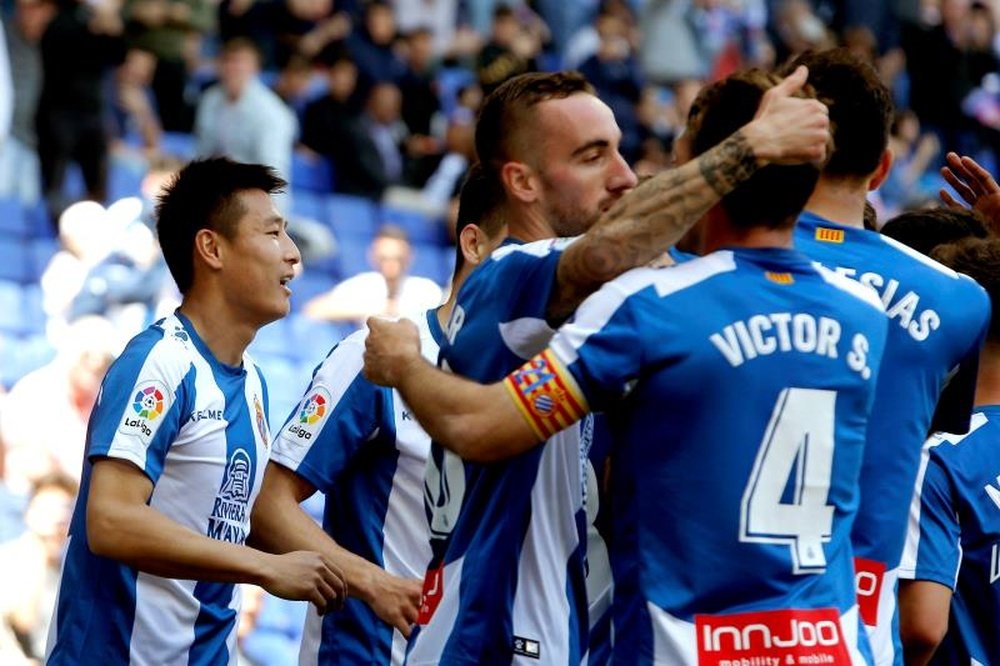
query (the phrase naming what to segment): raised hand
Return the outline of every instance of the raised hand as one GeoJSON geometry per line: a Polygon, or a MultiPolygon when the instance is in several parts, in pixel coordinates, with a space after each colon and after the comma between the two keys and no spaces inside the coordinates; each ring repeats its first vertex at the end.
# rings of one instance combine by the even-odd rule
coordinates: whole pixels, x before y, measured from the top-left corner
{"type": "MultiPolygon", "coordinates": [[[[990,173],[970,157],[951,152],[946,155],[947,166],[941,168],[941,174],[965,202],[970,207],[984,217],[993,233],[1000,231],[1000,186],[990,173]]],[[[943,189],[939,192],[940,199],[947,205],[953,207],[964,207],[947,191],[943,189]]]]}
{"type": "Polygon", "coordinates": [[[347,584],[341,571],[331,562],[321,554],[310,551],[296,551],[284,554],[270,556],[260,586],[275,596],[292,600],[304,600],[313,603],[321,614],[342,605],[348,594],[347,584]]]}
{"type": "Polygon", "coordinates": [[[743,130],[752,146],[757,159],[765,163],[793,164],[802,163],[819,163],[825,159],[831,142],[829,117],[827,106],[817,100],[797,96],[806,84],[809,70],[801,65],[791,74],[764,94],[754,119],[743,130]]]}
{"type": "Polygon", "coordinates": [[[420,359],[420,343],[418,331],[414,323],[407,320],[392,321],[377,317],[370,317],[367,321],[369,331],[366,341],[366,350],[364,356],[364,376],[373,383],[385,386],[398,386],[401,375],[409,364],[420,359]]]}

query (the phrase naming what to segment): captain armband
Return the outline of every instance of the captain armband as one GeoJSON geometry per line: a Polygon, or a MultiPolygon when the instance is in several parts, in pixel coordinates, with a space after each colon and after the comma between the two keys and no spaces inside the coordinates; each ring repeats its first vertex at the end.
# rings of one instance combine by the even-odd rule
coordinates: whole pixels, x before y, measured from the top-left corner
{"type": "Polygon", "coordinates": [[[572,375],[555,356],[551,351],[547,350],[533,358],[505,378],[504,385],[535,434],[543,441],[581,419],[588,413],[587,402],[572,375]]]}

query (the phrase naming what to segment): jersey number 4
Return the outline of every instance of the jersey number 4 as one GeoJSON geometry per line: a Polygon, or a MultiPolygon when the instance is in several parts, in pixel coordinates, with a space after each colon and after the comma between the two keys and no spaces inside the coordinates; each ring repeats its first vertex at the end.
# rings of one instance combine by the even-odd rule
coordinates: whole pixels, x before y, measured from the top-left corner
{"type": "Polygon", "coordinates": [[[741,505],[740,538],[741,542],[784,544],[789,546],[795,574],[823,573],[827,564],[822,544],[830,539],[835,507],[827,504],[833,463],[836,391],[787,387],[780,393],[758,451],[750,477],[744,491],[741,505]]]}

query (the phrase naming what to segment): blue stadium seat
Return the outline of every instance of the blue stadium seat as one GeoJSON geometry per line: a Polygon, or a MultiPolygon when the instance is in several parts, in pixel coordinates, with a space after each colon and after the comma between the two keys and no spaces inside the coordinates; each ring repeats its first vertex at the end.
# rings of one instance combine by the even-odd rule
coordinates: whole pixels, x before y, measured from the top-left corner
{"type": "Polygon", "coordinates": [[[322,268],[318,268],[311,265],[306,267],[302,274],[295,278],[289,285],[292,291],[292,311],[297,312],[301,310],[305,303],[314,297],[331,289],[336,285],[337,279],[331,276],[322,268]]]}
{"type": "Polygon", "coordinates": [[[443,286],[450,277],[452,264],[446,256],[452,254],[453,250],[447,248],[447,255],[441,250],[445,250],[434,244],[425,244],[413,243],[413,263],[410,270],[411,274],[428,278],[443,286]]]}
{"type": "Polygon", "coordinates": [[[334,176],[333,164],[327,159],[321,156],[315,156],[298,151],[294,151],[292,157],[291,176],[290,181],[293,187],[299,190],[305,190],[322,194],[327,194],[333,192],[334,176]]]}
{"type": "Polygon", "coordinates": [[[309,372],[318,365],[334,345],[353,332],[355,328],[353,324],[345,323],[341,324],[314,320],[300,314],[293,314],[288,319],[294,345],[299,349],[299,359],[301,363],[309,366],[309,372]]]}
{"type": "Polygon", "coordinates": [[[24,206],[17,200],[12,198],[0,198],[0,234],[9,237],[25,238],[31,236],[32,232],[31,221],[24,206]]]}
{"type": "Polygon", "coordinates": [[[52,238],[36,238],[30,242],[27,251],[28,257],[27,261],[29,270],[29,282],[37,282],[41,277],[52,258],[60,248],[59,242],[52,238]]]}
{"type": "Polygon", "coordinates": [[[294,346],[291,342],[290,334],[286,319],[280,319],[265,326],[258,331],[248,350],[256,359],[259,355],[288,358],[295,358],[294,346]]]}
{"type": "Polygon", "coordinates": [[[308,385],[311,373],[300,364],[281,357],[258,353],[253,356],[263,373],[267,384],[269,396],[269,421],[273,432],[278,429],[298,402],[308,385]]]}
{"type": "Polygon", "coordinates": [[[328,213],[326,205],[326,199],[320,194],[304,189],[296,188],[289,193],[289,197],[291,201],[291,212],[293,216],[300,216],[322,222],[325,220],[328,213]]]}
{"type": "Polygon", "coordinates": [[[56,228],[43,201],[40,201],[35,204],[28,206],[24,208],[24,214],[26,218],[26,222],[30,230],[30,235],[34,238],[55,238],[56,234],[56,228]]]}
{"type": "Polygon", "coordinates": [[[324,221],[330,225],[339,243],[346,237],[362,238],[367,241],[373,236],[377,227],[378,214],[376,204],[364,198],[346,195],[333,194],[327,197],[327,215],[324,221]]]}
{"type": "Polygon", "coordinates": [[[33,281],[34,275],[31,267],[29,250],[31,246],[29,242],[19,238],[14,238],[4,235],[0,235],[0,280],[8,280],[24,284],[33,281]]]}
{"type": "Polygon", "coordinates": [[[413,243],[432,243],[443,244],[448,241],[444,220],[432,218],[422,213],[388,206],[383,206],[382,211],[382,222],[397,225],[404,229],[413,243]]]}
{"type": "Polygon", "coordinates": [[[368,260],[368,249],[371,239],[348,236],[340,236],[338,240],[338,249],[337,258],[339,266],[340,275],[345,278],[364,272],[373,270],[368,260]]]}
{"type": "Polygon", "coordinates": [[[43,308],[43,294],[40,284],[28,284],[23,287],[22,294],[22,303],[23,331],[29,334],[40,335],[45,333],[47,321],[47,316],[43,308]]]}
{"type": "Polygon", "coordinates": [[[0,332],[9,335],[19,335],[25,328],[22,314],[23,300],[23,287],[19,282],[8,280],[0,280],[0,332]]]}
{"type": "Polygon", "coordinates": [[[463,87],[476,82],[476,75],[471,71],[465,68],[449,67],[440,69],[437,76],[438,94],[441,103],[443,113],[449,117],[456,107],[458,91],[463,87]]]}
{"type": "Polygon", "coordinates": [[[16,337],[0,332],[0,385],[8,389],[24,376],[50,362],[55,356],[55,351],[44,336],[16,337]]]}
{"type": "Polygon", "coordinates": [[[141,185],[146,173],[145,164],[134,160],[112,159],[110,165],[108,176],[108,204],[123,198],[141,196],[141,185]]]}
{"type": "Polygon", "coordinates": [[[160,153],[173,156],[185,161],[192,159],[195,156],[197,144],[195,137],[192,134],[180,132],[164,132],[160,138],[160,153]]]}

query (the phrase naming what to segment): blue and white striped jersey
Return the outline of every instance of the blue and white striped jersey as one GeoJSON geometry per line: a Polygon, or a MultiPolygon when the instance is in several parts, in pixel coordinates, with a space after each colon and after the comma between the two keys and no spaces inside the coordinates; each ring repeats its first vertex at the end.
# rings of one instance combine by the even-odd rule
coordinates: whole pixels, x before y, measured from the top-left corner
{"type": "Polygon", "coordinates": [[[563,411],[571,418],[588,409],[605,411],[613,434],[611,562],[614,574],[614,663],[692,665],[805,663],[868,664],[870,658],[855,603],[849,529],[859,500],[856,482],[887,324],[884,312],[874,293],[813,264],[803,254],[784,249],[738,249],[718,252],[673,268],[630,270],[587,299],[544,352],[507,380],[528,418],[550,420],[563,411]]]}
{"type": "Polygon", "coordinates": [[[931,664],[1000,664],[1000,633],[997,629],[1000,618],[1000,426],[1000,405],[977,407],[969,434],[964,436],[940,434],[931,438],[911,510],[911,524],[900,568],[900,578],[937,582],[953,590],[948,632],[932,659],[931,664]]]}
{"type": "Polygon", "coordinates": [[[70,537],[49,644],[47,664],[144,664],[169,665],[236,664],[236,631],[240,598],[235,584],[168,579],[147,574],[114,560],[93,555],[87,545],[86,503],[93,460],[106,457],[129,461],[144,471],[154,485],[149,505],[172,520],[202,535],[241,545],[248,535],[251,509],[262,480],[270,439],[266,417],[268,402],[264,379],[248,354],[239,368],[218,362],[186,318],[179,312],[152,325],[133,339],[107,373],[90,420],[82,484],[70,528],[70,537]]]}
{"type": "MultiPolygon", "coordinates": [[[[361,375],[367,328],[350,335],[337,345],[317,368],[306,393],[275,439],[271,459],[290,469],[326,494],[324,528],[340,545],[398,576],[422,579],[431,556],[423,502],[424,477],[430,441],[396,390],[374,385],[361,375]]],[[[401,664],[407,640],[358,599],[349,598],[343,609],[319,616],[313,607],[308,611],[299,664],[357,664],[376,665],[401,664]]],[[[435,309],[416,319],[420,333],[422,355],[436,363],[442,334],[435,309]]]]}
{"type": "Polygon", "coordinates": [[[797,249],[829,268],[876,290],[891,320],[885,357],[869,427],[869,436],[861,474],[861,503],[852,534],[858,572],[858,596],[863,619],[870,628],[877,664],[903,664],[895,625],[896,572],[905,538],[909,503],[924,441],[932,431],[965,432],[971,412],[978,358],[990,317],[989,298],[975,282],[877,232],[837,225],[806,212],[798,220],[795,239],[797,249]]]}
{"type": "MultiPolygon", "coordinates": [[[[548,445],[509,460],[489,465],[466,463],[434,443],[427,471],[426,488],[433,556],[426,578],[420,624],[411,638],[406,663],[412,665],[579,664],[587,652],[588,622],[586,570],[587,526],[584,479],[589,463],[576,425],[554,438],[548,445]]],[[[460,291],[441,351],[442,366],[483,383],[497,381],[546,346],[553,332],[544,319],[561,252],[569,240],[548,240],[523,245],[509,239],[469,276],[460,291]]]]}

